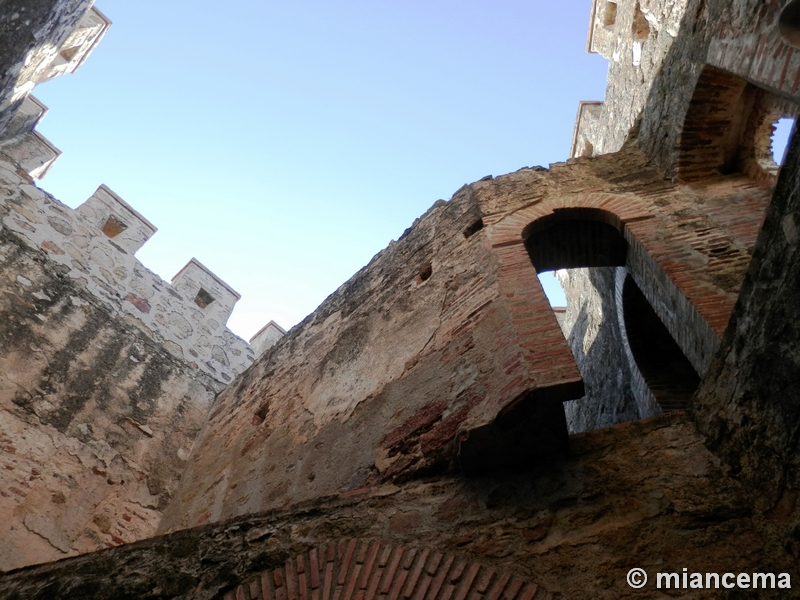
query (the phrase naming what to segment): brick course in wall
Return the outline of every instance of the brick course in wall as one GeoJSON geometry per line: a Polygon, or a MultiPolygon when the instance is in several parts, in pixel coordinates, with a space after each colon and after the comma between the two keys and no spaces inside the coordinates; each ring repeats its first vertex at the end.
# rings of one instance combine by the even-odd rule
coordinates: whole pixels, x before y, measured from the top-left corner
{"type": "MultiPolygon", "coordinates": [[[[491,189],[495,182],[476,183],[478,198],[485,189],[488,199],[481,202],[488,241],[499,252],[508,253],[512,247],[522,248],[524,231],[531,223],[565,209],[600,209],[615,215],[623,226],[623,233],[628,243],[627,268],[698,372],[704,372],[724,330],[750,259],[750,253],[770,194],[749,179],[742,177],[719,178],[700,187],[672,186],[655,177],[641,188],[610,193],[584,192],[561,189],[550,191],[542,181],[540,195],[534,200],[516,199],[505,190],[502,205],[493,204],[498,191],[491,189]]],[[[505,189],[521,189],[538,183],[525,170],[503,178],[505,189]]],[[[543,295],[530,305],[542,315],[553,313],[543,295]]],[[[549,331],[559,332],[555,319],[551,319],[549,331]]],[[[532,266],[528,265],[528,273],[534,272],[532,266]]]]}

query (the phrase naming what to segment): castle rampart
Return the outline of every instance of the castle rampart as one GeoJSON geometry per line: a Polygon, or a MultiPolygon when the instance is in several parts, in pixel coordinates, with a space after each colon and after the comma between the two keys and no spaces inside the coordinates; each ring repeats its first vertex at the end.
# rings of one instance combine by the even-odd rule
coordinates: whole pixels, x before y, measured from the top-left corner
{"type": "Polygon", "coordinates": [[[135,326],[178,358],[208,374],[223,385],[253,362],[255,354],[246,343],[224,326],[238,296],[195,261],[191,274],[200,279],[220,297],[218,302],[202,308],[195,300],[200,288],[185,270],[177,277],[175,286],[162,280],[143,266],[133,254],[155,231],[154,227],[106,187],[102,185],[90,199],[76,210],[69,208],[45,192],[27,182],[14,172],[14,164],[0,162],[0,185],[5,191],[3,203],[7,211],[2,224],[32,247],[44,251],[52,261],[63,266],[66,274],[104,302],[127,322],[135,326]]]}
{"type": "MultiPolygon", "coordinates": [[[[0,509],[11,527],[12,553],[28,561],[118,544],[152,533],[155,520],[165,535],[0,577],[0,592],[12,598],[150,597],[302,600],[370,598],[441,600],[652,597],[655,585],[640,589],[624,576],[635,566],[648,572],[775,572],[798,587],[800,512],[800,305],[800,137],[795,135],[782,168],[766,162],[764,144],[770,118],[796,110],[795,49],[776,33],[782,3],[745,0],[594,2],[589,47],[610,54],[612,66],[605,104],[583,103],[573,145],[580,156],[545,168],[527,168],[467,185],[433,207],[211,401],[219,359],[211,355],[209,372],[176,356],[204,348],[193,332],[227,315],[238,295],[194,259],[168,284],[151,278],[138,291],[133,252],[155,230],[108,189],[100,189],[81,216],[32,186],[26,173],[0,162],[7,188],[0,248],[0,336],[0,446],[7,486],[0,488],[0,509]],[[553,313],[536,274],[562,268],[570,306],[553,313]],[[737,58],[727,67],[708,58],[718,40],[728,40],[737,58]],[[189,453],[200,413],[207,417],[189,453]],[[663,411],[658,418],[614,425],[663,411]],[[569,435],[572,429],[610,428],[569,435]],[[177,303],[161,302],[165,289],[177,303]]],[[[263,348],[276,333],[269,323],[252,341],[263,348]]],[[[696,599],[707,593],[685,585],[677,594],[696,599]]],[[[789,591],[753,590],[760,597],[787,597],[789,591]]]]}
{"type": "Polygon", "coordinates": [[[13,0],[4,3],[0,24],[4,33],[0,46],[0,137],[8,139],[6,130],[18,108],[36,85],[65,73],[75,72],[91,52],[111,24],[109,20],[92,6],[94,0],[13,0]]]}
{"type": "MultiPolygon", "coordinates": [[[[59,1],[46,16],[40,6],[20,6],[13,20],[20,31],[38,26],[34,16],[48,18],[44,27],[34,31],[35,45],[13,47],[22,53],[0,55],[13,63],[0,100],[0,259],[0,278],[5,284],[0,306],[0,510],[3,522],[0,571],[124,543],[151,536],[176,486],[195,437],[219,390],[253,362],[257,353],[225,325],[240,295],[193,257],[169,284],[147,269],[134,255],[157,231],[153,224],[104,184],[76,210],[68,207],[32,183],[46,174],[60,152],[34,129],[48,109],[29,93],[35,84],[77,70],[102,37],[111,22],[87,2],[59,1]]],[[[285,332],[273,323],[268,338],[273,344],[285,332]]]]}

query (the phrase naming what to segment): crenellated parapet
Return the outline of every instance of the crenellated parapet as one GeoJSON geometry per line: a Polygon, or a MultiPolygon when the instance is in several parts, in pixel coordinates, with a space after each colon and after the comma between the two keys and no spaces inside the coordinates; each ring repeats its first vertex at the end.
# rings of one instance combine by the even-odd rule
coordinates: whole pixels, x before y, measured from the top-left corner
{"type": "Polygon", "coordinates": [[[64,275],[78,282],[122,318],[142,331],[172,354],[209,375],[222,386],[255,361],[256,353],[248,344],[229,330],[226,324],[239,294],[194,258],[178,273],[170,284],[146,268],[133,254],[157,231],[150,222],[106,186],[101,186],[84,204],[73,210],[26,180],[13,162],[0,161],[0,187],[3,191],[0,207],[3,228],[10,230],[30,247],[40,250],[51,260],[60,265],[64,275]]]}
{"type": "MultiPolygon", "coordinates": [[[[43,251],[76,280],[172,353],[224,384],[249,365],[257,355],[249,345],[226,328],[226,323],[240,295],[193,257],[169,284],[148,270],[133,256],[156,232],[158,228],[104,184],[75,211],[31,184],[45,175],[62,152],[35,129],[49,109],[29,93],[36,84],[77,71],[109,29],[112,22],[87,0],[50,0],[52,12],[46,27],[31,34],[38,42],[21,49],[18,43],[7,57],[0,41],[0,63],[5,58],[14,77],[0,91],[0,185],[6,192],[2,204],[6,207],[3,224],[32,246],[43,251]]],[[[261,351],[274,343],[286,332],[272,321],[257,335],[261,351]]],[[[43,8],[20,5],[17,16],[0,15],[0,25],[5,18],[33,27],[34,20],[25,19],[27,11],[40,13],[43,8]]]]}
{"type": "Polygon", "coordinates": [[[226,323],[236,302],[241,298],[239,294],[194,257],[172,278],[172,286],[187,298],[191,299],[203,312],[206,320],[211,323],[226,323]]]}
{"type": "Polygon", "coordinates": [[[64,74],[76,72],[105,34],[111,23],[100,11],[93,7],[93,0],[11,0],[3,5],[3,13],[0,17],[0,29],[10,32],[0,40],[0,133],[0,138],[9,139],[7,128],[20,106],[36,85],[64,74]]]}
{"type": "Polygon", "coordinates": [[[275,321],[271,320],[250,339],[250,344],[258,356],[275,345],[287,332],[279,325],[275,321]]]}
{"type": "Polygon", "coordinates": [[[79,69],[102,39],[112,23],[100,10],[92,6],[83,16],[76,26],[54,54],[50,63],[42,65],[35,73],[35,80],[37,84],[50,80],[65,74],[73,74],[79,69]]]}
{"type": "Polygon", "coordinates": [[[156,233],[157,228],[132,207],[105,185],[101,185],[93,195],[75,210],[110,239],[112,244],[126,252],[134,254],[156,233]]]}
{"type": "Polygon", "coordinates": [[[95,48],[111,25],[111,21],[88,0],[39,0],[35,4],[48,4],[52,13],[50,21],[36,30],[36,20],[27,16],[38,8],[24,3],[17,7],[4,5],[0,25],[7,19],[17,35],[24,36],[29,28],[29,37],[34,43],[14,44],[12,39],[7,40],[7,47],[0,41],[0,99],[0,154],[16,163],[32,179],[42,179],[61,153],[52,143],[34,129],[48,109],[30,94],[36,85],[68,73],[75,73],[95,48]]]}
{"type": "Polygon", "coordinates": [[[610,62],[605,99],[601,102],[581,102],[578,112],[570,157],[588,156],[616,152],[620,149],[634,127],[646,103],[652,85],[679,32],[688,0],[593,0],[586,45],[586,52],[599,54],[610,62]]]}

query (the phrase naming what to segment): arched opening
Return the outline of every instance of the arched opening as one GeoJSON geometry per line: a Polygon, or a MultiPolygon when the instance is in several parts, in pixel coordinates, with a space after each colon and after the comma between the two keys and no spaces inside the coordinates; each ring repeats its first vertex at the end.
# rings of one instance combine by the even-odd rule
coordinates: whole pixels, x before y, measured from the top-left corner
{"type": "Polygon", "coordinates": [[[686,408],[700,381],[699,376],[667,330],[631,276],[625,278],[622,293],[622,305],[628,343],[635,362],[650,390],[663,411],[686,408]]]}
{"type": "Polygon", "coordinates": [[[680,348],[631,278],[623,299],[617,295],[616,282],[619,269],[625,272],[628,250],[622,223],[614,213],[592,208],[572,208],[558,210],[529,224],[521,234],[530,259],[538,274],[558,270],[565,285],[569,307],[564,315],[557,315],[584,381],[586,394],[583,399],[568,402],[565,406],[568,428],[573,433],[652,415],[654,405],[643,406],[632,385],[634,375],[647,383],[662,410],[684,407],[699,383],[699,378],[680,348]],[[616,316],[622,301],[627,302],[625,327],[621,327],[616,316]],[[624,348],[626,343],[635,348],[636,365],[624,348]],[[591,418],[587,418],[586,411],[591,411],[591,418]]]}
{"type": "Polygon", "coordinates": [[[621,234],[621,224],[613,214],[598,209],[561,209],[548,216],[538,220],[526,227],[522,236],[526,243],[526,248],[539,276],[540,282],[562,326],[567,300],[560,282],[552,272],[558,270],[586,266],[616,266],[625,264],[626,244],[621,234]]]}
{"type": "Polygon", "coordinates": [[[793,0],[785,6],[780,15],[778,25],[779,31],[783,42],[795,48],[800,48],[800,0],[793,0]]]}
{"type": "Polygon", "coordinates": [[[557,209],[553,214],[534,221],[523,230],[522,237],[534,267],[540,273],[553,270],[582,267],[623,266],[626,260],[627,244],[622,234],[622,226],[618,218],[611,213],[599,209],[583,208],[557,209]]]}
{"type": "Polygon", "coordinates": [[[759,181],[774,181],[781,161],[773,159],[772,138],[776,123],[785,118],[792,118],[797,114],[798,106],[790,101],[770,93],[730,73],[711,67],[705,67],[699,78],[683,124],[676,167],[678,177],[684,181],[692,181],[720,175],[742,174],[759,181]]]}

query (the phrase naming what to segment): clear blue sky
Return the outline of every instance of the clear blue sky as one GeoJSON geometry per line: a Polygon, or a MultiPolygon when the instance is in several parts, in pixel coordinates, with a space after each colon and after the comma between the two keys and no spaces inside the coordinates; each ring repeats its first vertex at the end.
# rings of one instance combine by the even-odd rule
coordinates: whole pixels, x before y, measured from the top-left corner
{"type": "Polygon", "coordinates": [[[98,0],[97,5],[115,24],[79,72],[39,86],[34,92],[51,110],[38,129],[65,153],[40,185],[74,208],[104,182],[160,229],[136,256],[167,281],[194,255],[243,295],[228,324],[234,332],[247,339],[271,318],[287,328],[298,322],[437,200],[448,199],[464,183],[538,164],[545,165],[567,159],[578,101],[603,99],[607,61],[584,51],[591,1],[545,2],[540,0],[331,2],[211,1],[98,0]]]}

